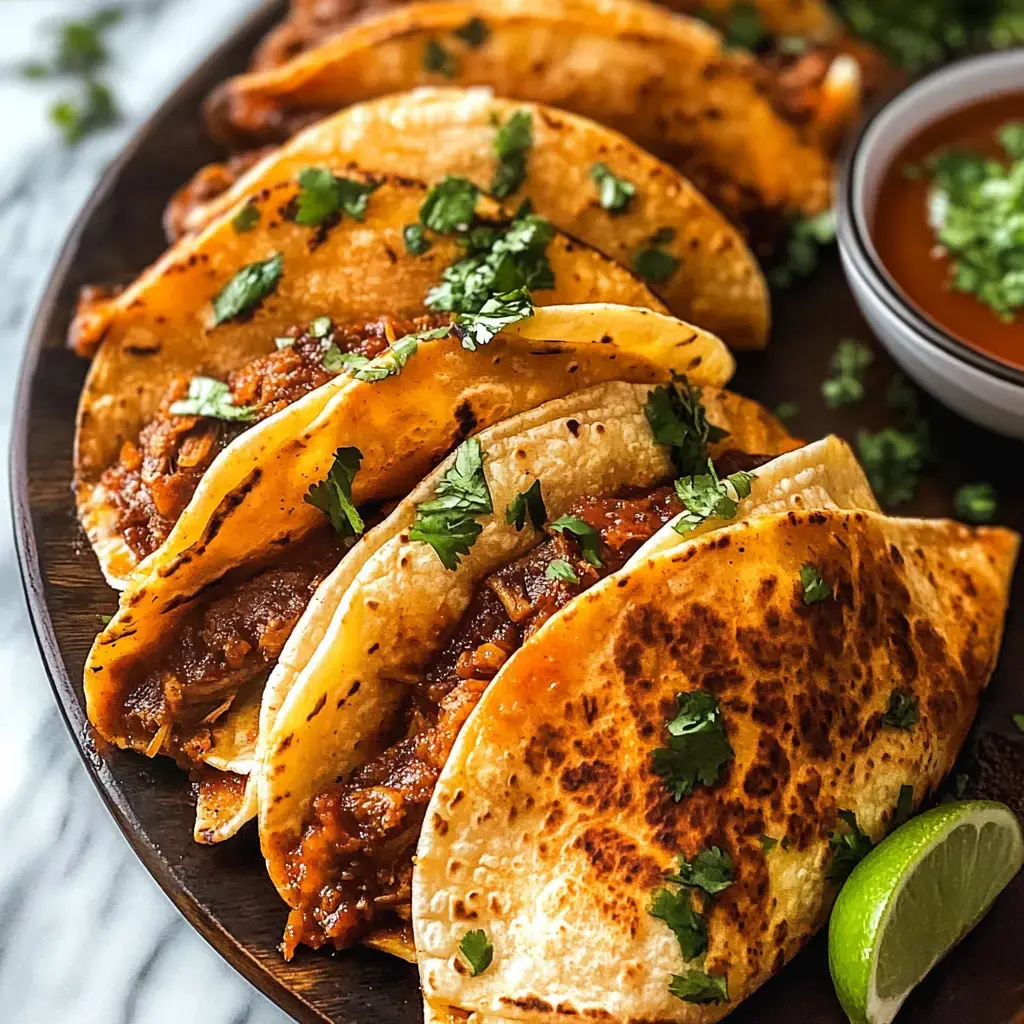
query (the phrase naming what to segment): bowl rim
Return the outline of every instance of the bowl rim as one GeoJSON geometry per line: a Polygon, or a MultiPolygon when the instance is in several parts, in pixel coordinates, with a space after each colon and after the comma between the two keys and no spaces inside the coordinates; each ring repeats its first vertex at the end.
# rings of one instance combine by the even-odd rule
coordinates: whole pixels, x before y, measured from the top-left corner
{"type": "MultiPolygon", "coordinates": [[[[1015,367],[972,347],[931,319],[912,302],[881,262],[868,234],[858,186],[865,161],[865,143],[877,122],[896,102],[907,102],[910,96],[945,79],[953,80],[966,71],[986,63],[1004,60],[1013,53],[1024,63],[1024,46],[981,54],[954,62],[921,75],[910,84],[884,96],[864,119],[849,144],[840,162],[835,205],[837,241],[849,261],[848,272],[858,275],[874,299],[886,307],[920,342],[939,348],[947,354],[1001,381],[1024,388],[1024,368],[1015,367]]],[[[945,109],[948,113],[961,106],[954,97],[945,109]]]]}

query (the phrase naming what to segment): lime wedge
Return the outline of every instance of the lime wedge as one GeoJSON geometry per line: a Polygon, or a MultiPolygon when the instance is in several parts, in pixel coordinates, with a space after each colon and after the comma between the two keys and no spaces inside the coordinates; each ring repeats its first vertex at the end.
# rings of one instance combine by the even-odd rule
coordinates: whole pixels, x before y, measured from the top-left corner
{"type": "Polygon", "coordinates": [[[856,867],[842,889],[830,918],[829,957],[833,981],[843,1009],[854,1024],[889,1024],[908,995],[935,964],[969,932],[1024,863],[1024,840],[1018,820],[1006,805],[985,800],[943,804],[907,822],[883,841],[856,867]]]}

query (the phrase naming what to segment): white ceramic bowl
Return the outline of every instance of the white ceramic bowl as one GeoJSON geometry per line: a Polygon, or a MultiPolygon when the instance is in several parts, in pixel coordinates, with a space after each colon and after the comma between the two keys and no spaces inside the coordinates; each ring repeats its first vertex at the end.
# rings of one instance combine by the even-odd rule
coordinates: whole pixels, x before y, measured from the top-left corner
{"type": "Polygon", "coordinates": [[[988,96],[1024,91],[1024,49],[979,56],[953,64],[926,76],[888,102],[865,124],[850,152],[837,198],[837,235],[843,267],[861,313],[895,360],[919,385],[962,416],[996,432],[1024,440],[1024,373],[969,347],[917,310],[886,270],[876,250],[869,231],[885,171],[907,140],[944,115],[988,96]]]}

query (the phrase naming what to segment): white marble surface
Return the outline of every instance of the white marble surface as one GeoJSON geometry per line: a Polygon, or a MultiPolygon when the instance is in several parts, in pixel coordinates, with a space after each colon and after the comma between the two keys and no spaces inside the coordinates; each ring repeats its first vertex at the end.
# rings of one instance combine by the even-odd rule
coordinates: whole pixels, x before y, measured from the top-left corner
{"type": "MultiPolygon", "coordinates": [[[[20,592],[6,494],[0,502],[0,1023],[9,1024],[282,1024],[288,1019],[239,976],[185,923],[135,858],[102,805],[60,721],[36,648],[20,592]]],[[[45,110],[60,86],[22,81],[11,69],[46,49],[44,22],[90,10],[83,0],[0,0],[0,269],[0,348],[5,368],[0,375],[0,462],[5,480],[16,373],[32,313],[68,225],[109,160],[115,156],[137,124],[203,54],[228,32],[256,0],[122,0],[127,18],[109,35],[114,56],[109,75],[126,117],[123,124],[68,151],[47,123],[45,110]]]]}

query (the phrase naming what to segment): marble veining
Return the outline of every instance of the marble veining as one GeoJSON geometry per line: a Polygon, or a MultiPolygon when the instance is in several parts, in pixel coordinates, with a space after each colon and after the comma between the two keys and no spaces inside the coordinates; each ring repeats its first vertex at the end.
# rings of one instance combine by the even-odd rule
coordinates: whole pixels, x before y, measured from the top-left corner
{"type": "MultiPolygon", "coordinates": [[[[231,969],[177,912],[138,862],[91,784],[61,721],[34,642],[18,578],[7,499],[0,501],[0,1023],[16,1024],[283,1024],[288,1018],[231,969]]],[[[23,81],[15,68],[46,49],[45,22],[80,15],[95,5],[78,0],[0,0],[0,311],[0,351],[6,369],[0,375],[0,463],[7,478],[8,441],[18,368],[30,321],[66,231],[108,162],[116,156],[136,126],[192,67],[255,5],[256,0],[122,0],[126,18],[109,35],[112,58],[108,74],[125,118],[117,128],[89,138],[74,149],[64,147],[46,120],[46,108],[62,87],[55,84],[23,81]]]]}

